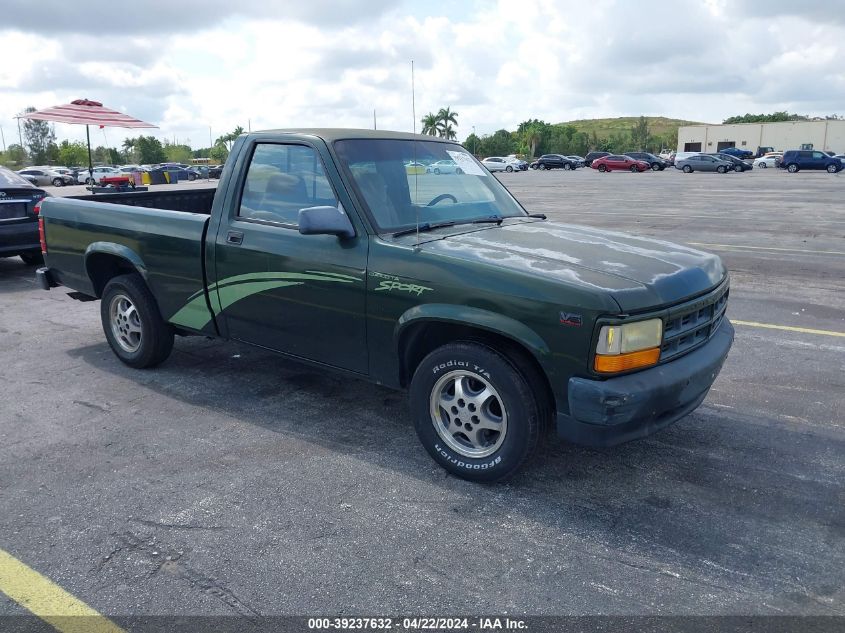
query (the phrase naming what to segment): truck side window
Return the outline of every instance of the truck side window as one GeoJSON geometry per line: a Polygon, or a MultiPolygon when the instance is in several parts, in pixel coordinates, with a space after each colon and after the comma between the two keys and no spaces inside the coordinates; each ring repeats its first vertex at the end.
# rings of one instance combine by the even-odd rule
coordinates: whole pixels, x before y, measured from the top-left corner
{"type": "Polygon", "coordinates": [[[242,192],[238,214],[241,218],[261,220],[297,225],[299,209],[316,206],[338,206],[338,202],[326,176],[323,164],[316,151],[309,146],[264,143],[257,145],[252,157],[242,192]]]}

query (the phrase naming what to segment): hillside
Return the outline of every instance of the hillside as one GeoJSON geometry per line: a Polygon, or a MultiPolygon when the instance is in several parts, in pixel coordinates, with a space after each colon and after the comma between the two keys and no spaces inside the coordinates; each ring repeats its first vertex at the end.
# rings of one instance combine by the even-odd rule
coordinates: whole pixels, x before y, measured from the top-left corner
{"type": "MultiPolygon", "coordinates": [[[[575,127],[580,132],[585,132],[591,136],[594,131],[599,138],[607,138],[620,133],[628,134],[640,117],[621,117],[619,118],[589,119],[565,122],[561,124],[575,127]]],[[[652,135],[663,135],[668,133],[675,134],[680,126],[700,124],[698,122],[662,117],[646,117],[652,135]]]]}

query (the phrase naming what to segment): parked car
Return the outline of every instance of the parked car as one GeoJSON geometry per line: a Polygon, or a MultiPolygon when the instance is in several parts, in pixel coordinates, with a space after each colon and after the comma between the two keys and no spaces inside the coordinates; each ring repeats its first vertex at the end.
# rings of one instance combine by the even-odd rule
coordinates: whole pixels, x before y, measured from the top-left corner
{"type": "Polygon", "coordinates": [[[703,152],[678,152],[672,155],[671,165],[675,166],[678,161],[685,159],[691,156],[701,155],[703,152]]]}
{"type": "Polygon", "coordinates": [[[498,171],[512,172],[517,169],[506,157],[487,157],[480,162],[491,172],[500,172],[498,171]]]}
{"type": "Polygon", "coordinates": [[[719,151],[719,153],[729,154],[737,157],[741,159],[750,158],[754,158],[754,152],[735,147],[729,147],[719,151]]]}
{"type": "Polygon", "coordinates": [[[591,168],[596,169],[601,172],[620,171],[643,172],[651,169],[651,165],[645,161],[636,159],[626,155],[610,155],[598,158],[592,161],[591,168]]]}
{"type": "Polygon", "coordinates": [[[37,187],[24,177],[4,167],[0,167],[0,257],[20,256],[26,264],[33,265],[41,262],[41,249],[38,228],[38,218],[35,205],[48,195],[44,190],[37,187]]]}
{"type": "Polygon", "coordinates": [[[525,161],[513,155],[508,155],[510,156],[505,157],[510,163],[514,168],[515,171],[526,171],[528,168],[528,163],[525,161]]]}
{"type": "MultiPolygon", "coordinates": [[[[201,173],[193,169],[182,167],[175,165],[162,165],[150,171],[151,173],[175,172],[179,181],[185,180],[194,181],[201,177],[201,173]]],[[[425,166],[417,162],[418,170],[416,173],[425,173],[425,166]]],[[[405,167],[410,168],[410,164],[405,167]]],[[[412,173],[410,170],[408,173],[412,173]]]]}
{"type": "Polygon", "coordinates": [[[775,151],[774,147],[768,146],[759,146],[754,156],[755,158],[759,158],[767,154],[775,151]]]}
{"type": "MultiPolygon", "coordinates": [[[[457,142],[393,132],[327,129],[243,134],[233,144],[227,178],[214,188],[46,199],[42,205],[45,263],[35,274],[43,289],[65,285],[76,299],[97,301],[106,340],[121,363],[139,369],[159,365],[172,353],[175,335],[221,336],[313,364],[311,372],[328,370],[390,388],[408,390],[412,419],[422,446],[441,467],[462,478],[490,483],[512,476],[534,455],[546,428],[579,443],[608,446],[650,435],[687,415],[702,403],[725,361],[735,334],[726,313],[731,281],[719,256],[678,244],[589,227],[555,223],[528,212],[457,142]],[[474,166],[470,180],[429,176],[417,192],[403,167],[412,155],[428,161],[452,159],[474,166]],[[301,165],[316,165],[320,173],[301,172],[301,165]],[[243,182],[243,196],[232,193],[243,182]]],[[[204,388],[220,391],[222,382],[209,372],[204,388]]],[[[61,333],[43,322],[44,339],[61,333]]],[[[167,371],[176,375],[186,363],[175,363],[167,371]]],[[[408,463],[424,472],[426,467],[411,458],[408,463]]]]}
{"type": "Polygon", "coordinates": [[[676,159],[675,168],[683,171],[689,173],[696,171],[726,173],[732,170],[733,166],[729,161],[714,157],[715,156],[704,154],[696,154],[679,160],[676,159]]]}
{"type": "Polygon", "coordinates": [[[790,150],[785,152],[780,162],[779,167],[786,169],[789,173],[795,173],[801,170],[825,170],[829,173],[837,173],[843,169],[843,165],[841,161],[819,150],[790,150]]]}
{"type": "Polygon", "coordinates": [[[662,171],[669,165],[667,161],[653,154],[646,152],[626,152],[625,155],[637,160],[640,160],[649,163],[650,167],[653,171],[662,171]]]}
{"type": "Polygon", "coordinates": [[[585,158],[577,155],[571,155],[566,157],[572,160],[576,163],[576,167],[584,167],[585,165],[585,158]]]}
{"type": "Polygon", "coordinates": [[[780,157],[772,155],[773,156],[765,156],[758,158],[753,161],[753,166],[760,169],[773,168],[778,167],[780,161],[780,157]]]}
{"type": "Polygon", "coordinates": [[[542,170],[560,169],[569,170],[575,169],[577,166],[576,162],[565,156],[558,154],[547,154],[541,156],[537,161],[537,169],[542,170]]]}
{"type": "Polygon", "coordinates": [[[593,160],[606,156],[610,155],[610,152],[600,151],[592,151],[587,154],[584,161],[586,167],[591,167],[593,160]]]}
{"type": "Polygon", "coordinates": [[[218,165],[214,166],[210,166],[208,173],[209,178],[218,179],[221,177],[222,171],[225,165],[218,165]]]}
{"type": "Polygon", "coordinates": [[[119,176],[124,175],[118,168],[107,166],[97,166],[91,171],[88,169],[82,169],[77,176],[77,183],[82,184],[93,185],[99,182],[101,178],[106,177],[119,176]]]}
{"type": "Polygon", "coordinates": [[[71,185],[75,184],[72,177],[68,174],[64,174],[45,168],[27,168],[18,171],[17,173],[22,176],[30,176],[34,178],[33,183],[38,186],[45,186],[50,185],[59,187],[67,185],[71,185]]]}
{"type": "Polygon", "coordinates": [[[440,160],[431,164],[426,167],[426,173],[432,173],[437,175],[442,174],[462,174],[463,172],[461,168],[452,160],[440,160]]]}
{"type": "Polygon", "coordinates": [[[747,160],[743,160],[733,155],[720,153],[710,154],[709,155],[719,159],[727,161],[732,164],[734,171],[740,173],[752,170],[753,168],[753,163],[747,160]]]}

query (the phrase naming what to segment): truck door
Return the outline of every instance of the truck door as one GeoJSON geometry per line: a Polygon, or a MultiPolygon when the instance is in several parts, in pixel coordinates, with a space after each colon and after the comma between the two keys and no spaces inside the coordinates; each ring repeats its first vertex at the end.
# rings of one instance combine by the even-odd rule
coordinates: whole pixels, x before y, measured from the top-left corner
{"type": "Polygon", "coordinates": [[[209,286],[210,294],[216,294],[222,325],[229,337],[307,359],[365,374],[368,366],[365,320],[365,276],[368,242],[360,226],[356,238],[344,239],[329,235],[303,235],[298,232],[298,211],[304,207],[341,205],[318,151],[306,143],[257,142],[245,149],[246,161],[233,191],[218,228],[215,246],[216,283],[209,286]]]}

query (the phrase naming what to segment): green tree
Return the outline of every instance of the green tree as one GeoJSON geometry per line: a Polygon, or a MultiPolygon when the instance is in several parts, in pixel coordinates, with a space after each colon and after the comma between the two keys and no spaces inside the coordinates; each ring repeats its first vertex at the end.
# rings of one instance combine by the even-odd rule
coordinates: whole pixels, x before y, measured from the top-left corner
{"type": "Polygon", "coordinates": [[[167,161],[177,163],[190,164],[192,156],[192,152],[189,146],[182,144],[173,144],[165,142],[163,150],[167,161]]]}
{"type": "Polygon", "coordinates": [[[225,143],[217,143],[211,148],[210,153],[210,157],[214,160],[221,164],[225,163],[227,159],[229,154],[229,150],[225,143]]]}
{"type": "Polygon", "coordinates": [[[649,151],[651,136],[648,121],[644,116],[640,116],[636,124],[631,129],[631,144],[635,151],[649,151]]]}
{"type": "Polygon", "coordinates": [[[164,162],[166,157],[162,143],[152,135],[148,136],[142,136],[135,138],[124,140],[123,146],[127,151],[129,161],[142,164],[154,164],[164,162]]]}
{"type": "Polygon", "coordinates": [[[6,152],[0,152],[0,164],[11,169],[22,169],[27,163],[27,155],[25,150],[20,144],[13,144],[8,146],[6,152]]]}
{"type": "Polygon", "coordinates": [[[534,157],[545,148],[544,145],[549,140],[551,126],[545,122],[537,119],[525,121],[519,124],[516,132],[521,142],[521,150],[530,157],[534,157]]]}
{"type": "Polygon", "coordinates": [[[474,154],[477,154],[478,149],[481,144],[481,140],[475,133],[470,133],[469,135],[463,143],[464,147],[474,154]]]}
{"type": "Polygon", "coordinates": [[[506,156],[515,152],[517,148],[517,141],[512,133],[504,129],[499,129],[492,135],[482,137],[478,151],[479,155],[486,156],[506,156]]]}
{"type": "Polygon", "coordinates": [[[67,166],[78,166],[87,165],[88,161],[87,154],[87,146],[83,143],[79,141],[71,142],[67,140],[63,140],[59,146],[58,159],[59,164],[67,166]]]}
{"type": "Polygon", "coordinates": [[[221,136],[215,141],[215,146],[219,143],[223,143],[226,147],[227,151],[231,151],[232,146],[234,142],[240,135],[244,133],[244,128],[241,126],[237,126],[232,132],[221,136]]]}
{"type": "Polygon", "coordinates": [[[421,119],[422,126],[422,134],[426,135],[437,136],[439,133],[439,120],[437,115],[430,112],[421,119]]]}
{"type": "MultiPolygon", "coordinates": [[[[56,138],[53,127],[46,121],[23,119],[23,134],[29,155],[34,164],[42,164],[48,162],[48,152],[50,144],[55,144],[56,138]]],[[[35,112],[35,108],[30,106],[25,109],[25,113],[35,112]]]]}
{"type": "Polygon", "coordinates": [[[439,134],[442,138],[451,140],[456,138],[456,134],[455,129],[458,125],[457,116],[458,118],[458,113],[451,110],[449,106],[445,108],[441,108],[437,114],[439,134]]]}
{"type": "Polygon", "coordinates": [[[791,114],[785,111],[780,111],[769,114],[748,114],[730,117],[723,121],[724,124],[747,123],[782,122],[789,121],[805,121],[810,119],[805,115],[791,114]]]}

